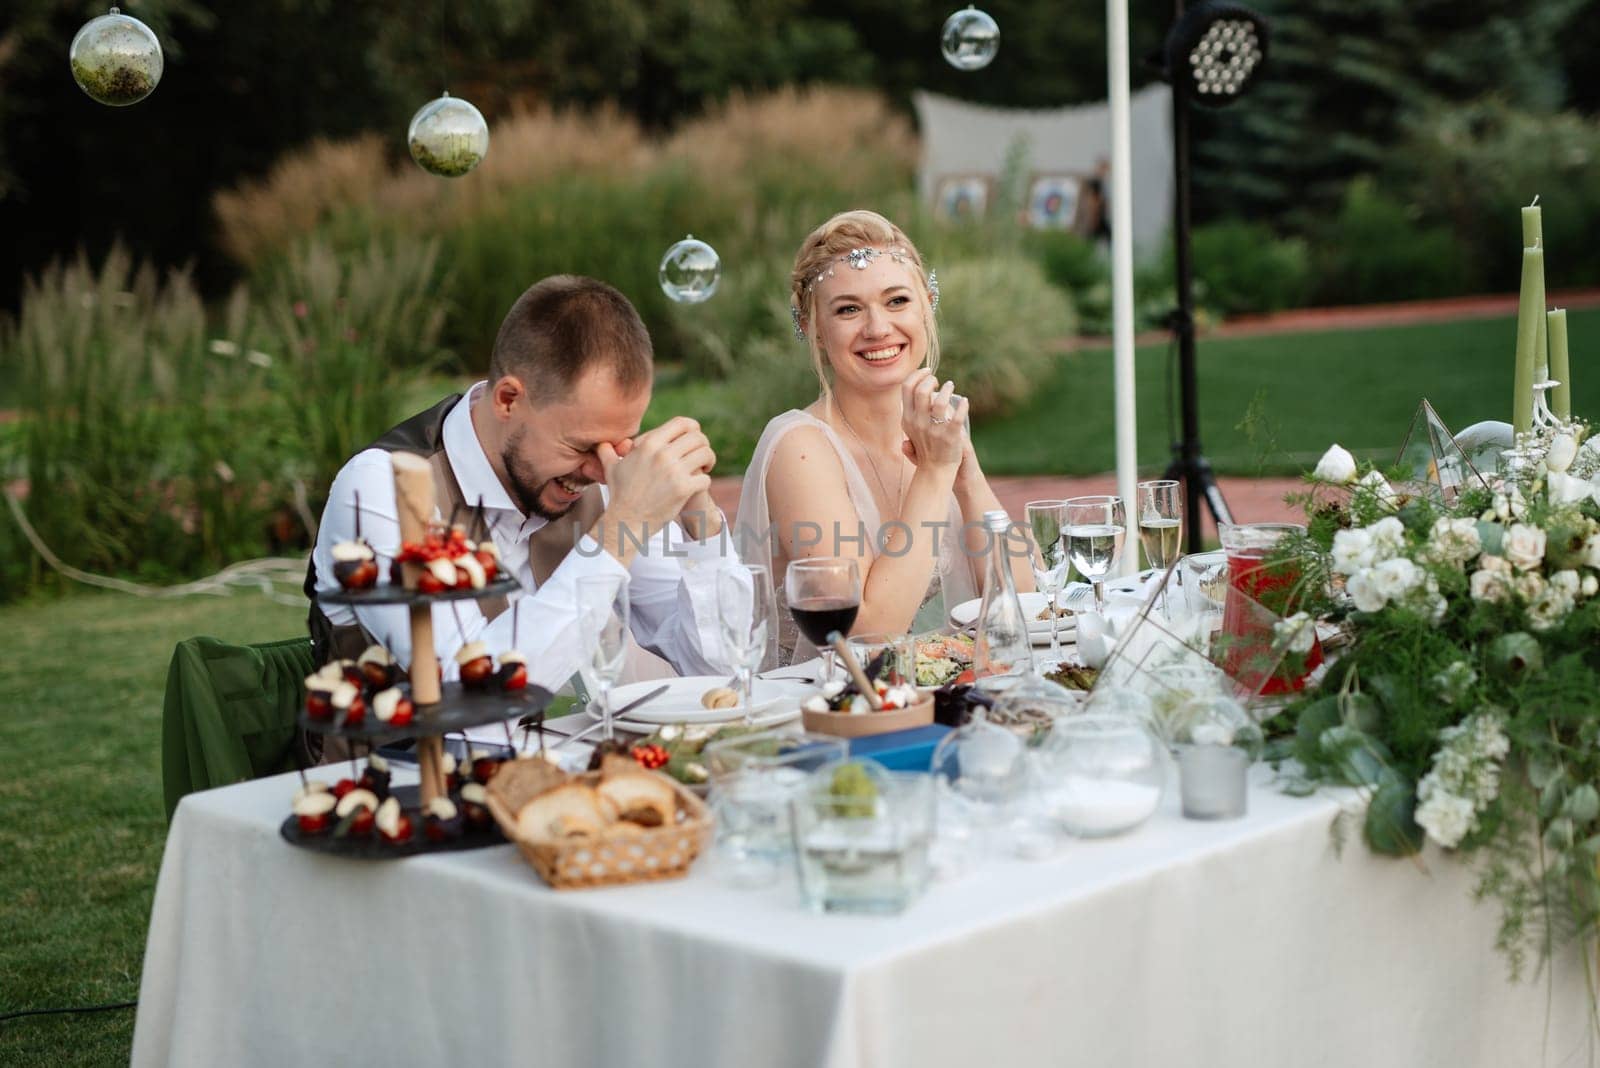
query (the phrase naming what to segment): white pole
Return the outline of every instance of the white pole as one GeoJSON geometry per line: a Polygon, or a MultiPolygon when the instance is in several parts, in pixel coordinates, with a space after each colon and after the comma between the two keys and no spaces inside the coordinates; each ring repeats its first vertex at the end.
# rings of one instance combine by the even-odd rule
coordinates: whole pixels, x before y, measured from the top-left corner
{"type": "Polygon", "coordinates": [[[1111,145],[1110,180],[1114,378],[1115,445],[1118,494],[1122,496],[1129,529],[1121,565],[1124,575],[1138,570],[1136,495],[1137,472],[1133,292],[1133,254],[1130,91],[1127,0],[1107,0],[1108,87],[1111,145]]]}

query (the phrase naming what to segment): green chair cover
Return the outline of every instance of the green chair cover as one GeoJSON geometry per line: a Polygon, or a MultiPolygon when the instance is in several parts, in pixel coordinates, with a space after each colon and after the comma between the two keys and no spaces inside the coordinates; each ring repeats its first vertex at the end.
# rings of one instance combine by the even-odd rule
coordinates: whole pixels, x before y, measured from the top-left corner
{"type": "Polygon", "coordinates": [[[162,771],[168,821],[181,798],[187,793],[295,769],[297,746],[301,744],[296,718],[304,697],[304,678],[314,670],[312,644],[307,636],[251,646],[232,645],[207,637],[196,637],[178,643],[170,665],[163,708],[162,771]]]}

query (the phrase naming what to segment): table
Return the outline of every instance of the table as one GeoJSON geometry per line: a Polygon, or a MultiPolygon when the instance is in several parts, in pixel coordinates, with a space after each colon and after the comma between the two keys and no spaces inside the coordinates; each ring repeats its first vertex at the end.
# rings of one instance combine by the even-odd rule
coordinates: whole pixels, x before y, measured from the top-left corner
{"type": "Polygon", "coordinates": [[[1589,1037],[1582,966],[1562,958],[1552,979],[1509,985],[1492,941],[1497,912],[1470,900],[1471,873],[1434,851],[1417,864],[1371,857],[1355,834],[1340,854],[1329,833],[1340,797],[1288,798],[1268,786],[1259,767],[1246,820],[1209,824],[1182,820],[1173,789],[1151,823],[1120,840],[1068,843],[1052,861],[999,863],[933,889],[902,917],[810,915],[789,885],[753,892],[723,887],[703,859],[685,881],[592,891],[549,891],[510,846],[366,865],[292,849],[277,834],[296,780],[288,775],[187,796],[170,829],[153,909],[133,1047],[133,1065],[500,1064],[800,1068],[937,1068],[944,1065],[1228,1066],[1489,1066],[1585,1063],[1589,1037]]]}

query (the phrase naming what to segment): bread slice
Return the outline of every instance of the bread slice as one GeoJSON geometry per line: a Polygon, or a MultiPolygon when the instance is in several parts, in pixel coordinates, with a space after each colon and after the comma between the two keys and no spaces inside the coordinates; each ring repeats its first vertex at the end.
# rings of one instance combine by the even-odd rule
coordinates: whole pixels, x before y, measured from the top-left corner
{"type": "Polygon", "coordinates": [[[518,836],[529,841],[557,841],[580,836],[598,836],[604,833],[611,819],[607,806],[595,789],[583,783],[571,782],[548,791],[525,804],[517,814],[518,836]]]}
{"type": "Polygon", "coordinates": [[[621,770],[614,765],[606,767],[598,791],[602,798],[617,814],[617,819],[647,827],[672,826],[675,822],[677,801],[675,789],[668,780],[655,773],[642,770],[621,770]]]}

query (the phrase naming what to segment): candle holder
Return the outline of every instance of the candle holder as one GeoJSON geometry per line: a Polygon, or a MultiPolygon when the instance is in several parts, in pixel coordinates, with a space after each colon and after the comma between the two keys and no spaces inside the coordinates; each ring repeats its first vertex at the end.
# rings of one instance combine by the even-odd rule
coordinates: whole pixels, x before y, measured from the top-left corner
{"type": "Polygon", "coordinates": [[[1247,773],[1251,761],[1248,751],[1231,745],[1208,744],[1180,746],[1177,755],[1183,816],[1198,820],[1220,820],[1241,818],[1247,814],[1247,773]]]}
{"type": "Polygon", "coordinates": [[[1554,430],[1563,426],[1565,421],[1556,415],[1551,408],[1548,401],[1549,392],[1560,386],[1561,382],[1549,378],[1547,373],[1546,378],[1533,384],[1533,425],[1538,430],[1554,430]]]}

